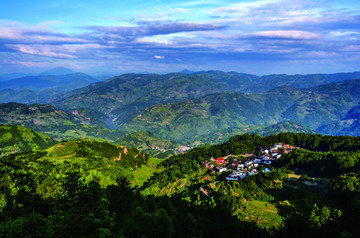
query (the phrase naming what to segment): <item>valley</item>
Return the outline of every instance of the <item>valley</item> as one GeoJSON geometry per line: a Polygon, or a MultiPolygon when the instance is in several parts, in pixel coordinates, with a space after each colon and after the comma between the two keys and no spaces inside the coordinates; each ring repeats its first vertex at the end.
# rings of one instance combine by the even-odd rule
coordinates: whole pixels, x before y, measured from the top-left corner
{"type": "Polygon", "coordinates": [[[208,71],[189,74],[176,73],[163,75],[151,74],[125,74],[48,98],[48,103],[30,102],[6,102],[0,104],[0,236],[21,236],[31,226],[30,236],[47,236],[69,237],[76,231],[82,236],[99,237],[108,235],[134,237],[144,236],[149,237],[210,237],[219,233],[227,237],[238,232],[251,237],[273,237],[326,235],[330,237],[360,234],[354,218],[358,212],[360,150],[358,128],[360,93],[360,79],[347,79],[348,74],[313,76],[293,76],[277,75],[257,77],[233,72],[208,71]],[[188,233],[184,236],[183,229],[188,229],[188,233]]]}
{"type": "MultiPolygon", "coordinates": [[[[113,142],[128,134],[143,131],[148,131],[159,137],[172,140],[182,145],[192,147],[200,145],[222,143],[232,136],[243,133],[261,133],[261,129],[288,122],[286,131],[292,132],[300,128],[304,128],[299,132],[322,133],[332,135],[350,135],[357,136],[357,116],[352,113],[360,103],[358,72],[350,73],[306,75],[274,75],[258,76],[233,72],[210,71],[188,73],[152,74],[125,74],[99,82],[92,79],[90,85],[71,91],[71,87],[66,86],[67,92],[63,93],[55,89],[40,91],[41,98],[37,98],[37,93],[30,91],[23,96],[26,98],[13,98],[26,104],[43,103],[50,104],[54,109],[68,113],[79,111],[78,116],[74,114],[64,119],[52,119],[53,123],[37,119],[38,125],[29,123],[29,119],[3,119],[2,123],[22,125],[60,139],[70,138],[97,138],[113,142]],[[53,126],[48,131],[40,123],[53,126]]],[[[2,97],[9,99],[21,91],[5,91],[17,89],[6,88],[2,97]]],[[[64,75],[64,78],[83,77],[80,73],[64,75]]],[[[54,82],[63,75],[55,76],[54,82]]],[[[19,79],[11,79],[15,82],[19,79]]]]}
{"type": "Polygon", "coordinates": [[[0,2],[0,238],[213,238],[233,237],[258,238],[360,238],[358,217],[360,213],[360,0],[240,0],[214,0],[128,1],[18,0],[0,2]]]}

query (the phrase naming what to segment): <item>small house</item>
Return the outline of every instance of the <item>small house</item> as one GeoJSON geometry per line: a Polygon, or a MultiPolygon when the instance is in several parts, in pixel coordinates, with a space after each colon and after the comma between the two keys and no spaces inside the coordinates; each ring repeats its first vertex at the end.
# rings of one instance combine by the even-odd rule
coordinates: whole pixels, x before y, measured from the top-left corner
{"type": "Polygon", "coordinates": [[[219,170],[220,174],[221,173],[227,170],[227,168],[225,167],[220,167],[219,170]]]}
{"type": "Polygon", "coordinates": [[[220,157],[221,158],[217,158],[215,162],[218,164],[225,164],[225,162],[224,158],[220,157]]]}

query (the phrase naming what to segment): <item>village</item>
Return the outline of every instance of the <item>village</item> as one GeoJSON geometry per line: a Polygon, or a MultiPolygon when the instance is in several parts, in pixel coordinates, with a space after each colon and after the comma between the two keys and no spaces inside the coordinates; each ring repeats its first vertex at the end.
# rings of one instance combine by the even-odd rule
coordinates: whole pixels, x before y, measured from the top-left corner
{"type": "Polygon", "coordinates": [[[152,146],[151,148],[154,150],[158,150],[162,152],[170,151],[168,150],[174,151],[175,154],[178,154],[183,153],[192,149],[194,147],[192,147],[185,145],[183,146],[178,146],[177,148],[173,149],[163,149],[157,146],[152,146]]]}
{"type": "Polygon", "coordinates": [[[233,155],[229,155],[215,159],[213,157],[203,162],[203,167],[208,168],[211,174],[227,172],[232,172],[227,175],[226,180],[232,181],[236,181],[240,179],[243,179],[249,176],[255,175],[259,173],[260,167],[262,172],[266,173],[271,171],[268,167],[275,160],[281,158],[281,155],[288,153],[296,149],[300,149],[299,147],[295,147],[288,144],[279,143],[272,146],[264,148],[259,148],[261,152],[261,156],[254,155],[254,151],[250,151],[243,155],[237,156],[233,155]]]}

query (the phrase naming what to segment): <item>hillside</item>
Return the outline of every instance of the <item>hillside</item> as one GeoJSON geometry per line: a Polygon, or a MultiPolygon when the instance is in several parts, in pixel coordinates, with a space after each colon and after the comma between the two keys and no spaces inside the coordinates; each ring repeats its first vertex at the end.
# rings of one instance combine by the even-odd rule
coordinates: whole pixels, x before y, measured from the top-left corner
{"type": "MultiPolygon", "coordinates": [[[[130,147],[125,147],[120,145],[97,141],[85,139],[74,140],[64,141],[57,144],[47,149],[47,154],[45,158],[59,162],[63,162],[67,160],[72,161],[82,159],[88,160],[88,165],[91,165],[92,162],[96,163],[100,163],[102,159],[106,159],[110,164],[110,161],[114,161],[114,164],[123,168],[135,169],[143,164],[146,164],[149,157],[144,153],[134,148],[130,147]],[[98,162],[97,159],[101,159],[98,162]]],[[[125,170],[124,173],[128,173],[125,170]]]]}
{"type": "Polygon", "coordinates": [[[120,138],[126,136],[127,132],[119,130],[115,130],[109,129],[105,127],[100,126],[82,125],[75,124],[73,125],[67,125],[55,126],[41,127],[41,132],[54,138],[58,140],[74,139],[83,138],[97,140],[101,141],[116,142],[120,138]]]}
{"type": "Polygon", "coordinates": [[[82,109],[67,111],[61,110],[46,104],[34,104],[28,105],[16,103],[7,103],[5,104],[0,104],[0,123],[10,125],[14,124],[23,126],[43,133],[60,140],[65,139],[86,138],[104,140],[113,142],[125,136],[125,131],[111,130],[107,128],[105,123],[106,117],[100,113],[95,112],[89,109],[82,109]]]}
{"type": "Polygon", "coordinates": [[[286,122],[281,122],[273,125],[257,128],[255,128],[250,130],[246,130],[247,133],[255,133],[262,136],[266,136],[275,135],[281,133],[299,133],[312,134],[316,134],[317,132],[316,131],[309,128],[303,126],[299,123],[294,122],[290,121],[284,121],[286,122]]]}
{"type": "Polygon", "coordinates": [[[141,110],[147,107],[159,104],[175,102],[186,99],[192,99],[202,97],[213,93],[236,92],[250,93],[271,90],[279,86],[289,86],[302,88],[315,86],[328,83],[352,79],[360,78],[360,73],[356,72],[352,73],[307,75],[271,75],[259,77],[259,76],[234,72],[210,71],[204,72],[196,72],[191,74],[177,73],[172,73],[163,75],[151,74],[126,74],[112,78],[104,82],[99,82],[74,91],[68,94],[62,99],[53,104],[59,107],[71,109],[78,108],[87,107],[106,114],[110,114],[116,117],[118,125],[129,120],[141,110]]]}
{"type": "Polygon", "coordinates": [[[171,149],[175,148],[178,144],[170,140],[161,138],[149,132],[145,131],[139,131],[141,132],[137,132],[129,134],[125,137],[122,138],[117,141],[117,144],[128,145],[142,150],[146,150],[156,146],[160,148],[161,149],[171,149]]]}
{"type": "Polygon", "coordinates": [[[40,150],[45,149],[51,146],[56,143],[51,137],[32,130],[26,128],[21,126],[13,125],[0,125],[0,156],[12,153],[25,151],[32,150],[40,150]]]}
{"type": "Polygon", "coordinates": [[[96,237],[106,234],[117,236],[137,237],[141,234],[148,237],[215,237],[221,234],[228,237],[239,232],[248,237],[287,237],[292,236],[311,237],[323,235],[330,237],[337,237],[345,233],[354,237],[360,232],[355,220],[360,210],[357,204],[359,193],[359,138],[351,137],[335,137],[316,135],[283,133],[267,137],[246,134],[233,137],[222,145],[198,147],[187,153],[174,156],[159,163],[137,149],[108,143],[88,140],[63,141],[43,151],[17,153],[0,158],[0,180],[2,184],[0,191],[0,236],[11,236],[18,237],[25,233],[32,236],[59,237],[68,237],[76,234],[81,236],[96,237]],[[271,158],[272,164],[255,166],[253,162],[275,146],[282,146],[279,150],[271,152],[282,155],[277,159],[271,158]],[[216,167],[222,166],[211,161],[211,157],[220,157],[232,163],[225,165],[227,171],[212,173],[209,163],[216,167]],[[230,181],[226,179],[236,169],[240,165],[249,164],[248,168],[240,169],[247,174],[246,178],[230,181]],[[146,183],[139,182],[140,187],[132,187],[130,181],[139,181],[141,176],[141,181],[148,179],[146,183]],[[253,157],[243,155],[249,151],[254,151],[253,157]],[[284,150],[291,147],[292,153],[284,150]]]}
{"type": "Polygon", "coordinates": [[[47,104],[34,104],[28,105],[17,103],[4,103],[0,105],[0,123],[7,124],[17,124],[22,125],[29,128],[38,128],[50,126],[55,125],[53,126],[69,125],[78,124],[91,125],[99,123],[105,125],[100,121],[104,120],[101,114],[96,113],[91,110],[87,109],[68,111],[61,110],[47,104]]]}
{"type": "MultiPolygon", "coordinates": [[[[305,236],[318,232],[322,235],[330,230],[338,234],[344,229],[357,233],[359,228],[353,228],[351,220],[359,210],[357,206],[350,205],[344,201],[355,201],[360,190],[351,186],[350,181],[359,181],[359,177],[355,175],[359,170],[359,158],[360,145],[357,137],[333,137],[317,135],[281,133],[275,136],[261,137],[257,135],[247,135],[235,136],[222,145],[200,147],[182,155],[177,155],[162,163],[163,171],[153,176],[144,187],[143,194],[159,196],[179,197],[199,206],[219,206],[223,207],[239,220],[247,221],[265,229],[276,237],[284,237],[290,234],[301,234],[305,236]],[[290,153],[281,152],[281,159],[272,160],[269,172],[259,172],[241,179],[233,181],[226,179],[229,175],[238,170],[234,163],[246,163],[264,155],[266,149],[272,148],[277,143],[294,145],[304,149],[297,149],[290,153]],[[212,157],[224,157],[226,161],[224,165],[219,165],[209,159],[212,157]],[[209,163],[216,167],[225,166],[227,171],[214,172],[209,163]],[[243,157],[247,151],[254,151],[255,155],[249,158],[243,157]],[[300,225],[307,228],[300,231],[296,228],[300,225]],[[356,210],[347,210],[351,207],[356,210]],[[328,210],[327,216],[323,213],[328,210]],[[324,219],[321,223],[318,219],[324,219]],[[292,172],[295,168],[296,174],[292,172]]],[[[263,165],[259,165],[255,171],[265,171],[263,165]]],[[[241,169],[254,172],[253,165],[250,169],[241,169]]]]}
{"type": "Polygon", "coordinates": [[[330,135],[340,135],[359,136],[360,134],[360,107],[359,105],[354,107],[350,110],[349,111],[344,118],[338,122],[333,123],[331,124],[325,125],[319,128],[319,132],[330,135]]]}
{"type": "Polygon", "coordinates": [[[274,124],[280,121],[287,120],[296,121],[309,128],[315,130],[323,125],[337,122],[343,118],[349,110],[359,103],[360,99],[360,80],[353,80],[330,84],[304,89],[297,89],[286,86],[279,87],[267,92],[251,94],[233,93],[226,93],[212,94],[198,99],[184,100],[179,102],[163,104],[147,108],[142,111],[127,124],[128,128],[139,128],[148,130],[162,137],[172,139],[181,142],[195,139],[199,136],[207,136],[227,128],[237,130],[241,130],[250,129],[256,126],[264,126],[274,124]]]}
{"type": "Polygon", "coordinates": [[[34,91],[25,89],[24,90],[2,89],[4,90],[0,90],[0,103],[17,102],[17,103],[32,104],[38,103],[45,104],[50,103],[55,100],[61,98],[64,94],[64,92],[53,90],[34,91]]]}
{"type": "Polygon", "coordinates": [[[147,131],[141,131],[139,132],[131,133],[124,137],[118,140],[116,143],[119,144],[136,148],[158,158],[167,157],[176,153],[169,151],[170,149],[174,149],[180,145],[175,142],[168,139],[161,138],[147,131]]]}
{"type": "Polygon", "coordinates": [[[117,117],[117,120],[121,122],[129,119],[131,115],[146,107],[166,102],[173,102],[188,98],[200,97],[212,93],[239,90],[242,85],[236,85],[236,82],[230,83],[225,81],[211,80],[201,75],[192,75],[174,73],[166,75],[146,74],[127,74],[119,76],[103,82],[96,83],[87,87],[74,91],[71,96],[57,102],[54,104],[64,108],[69,108],[88,107],[106,114],[111,114],[117,117]]]}

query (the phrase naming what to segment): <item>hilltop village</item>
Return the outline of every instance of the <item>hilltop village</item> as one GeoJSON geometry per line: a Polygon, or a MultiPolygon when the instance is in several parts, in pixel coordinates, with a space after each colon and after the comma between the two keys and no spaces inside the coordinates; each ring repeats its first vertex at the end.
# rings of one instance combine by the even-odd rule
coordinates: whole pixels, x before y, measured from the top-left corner
{"type": "Polygon", "coordinates": [[[272,161],[276,160],[280,158],[282,154],[288,153],[296,149],[300,149],[299,147],[295,147],[288,144],[283,144],[279,143],[269,147],[263,148],[259,148],[261,152],[261,156],[255,155],[253,151],[250,151],[243,155],[238,156],[232,155],[228,155],[224,157],[216,158],[213,157],[203,162],[203,166],[209,169],[211,174],[227,172],[232,172],[226,176],[226,180],[235,181],[246,178],[246,177],[258,174],[260,167],[262,172],[270,172],[270,169],[265,166],[271,165],[272,161]]]}

